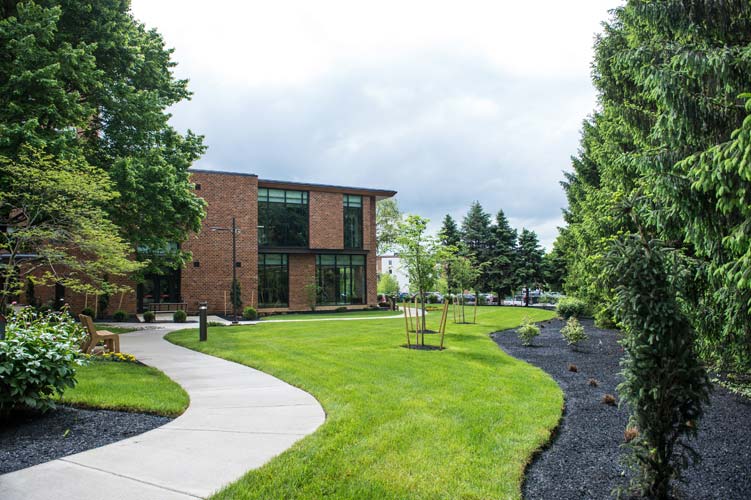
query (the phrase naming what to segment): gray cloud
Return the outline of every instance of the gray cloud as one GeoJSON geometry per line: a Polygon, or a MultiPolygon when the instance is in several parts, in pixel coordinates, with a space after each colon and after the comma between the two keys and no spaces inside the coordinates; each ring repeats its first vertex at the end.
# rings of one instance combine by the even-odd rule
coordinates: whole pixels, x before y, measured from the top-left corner
{"type": "Polygon", "coordinates": [[[194,100],[175,107],[173,122],[180,129],[190,128],[206,136],[208,151],[197,167],[257,173],[266,178],[385,188],[399,190],[398,199],[402,210],[431,218],[435,228],[447,212],[460,219],[473,199],[480,201],[489,213],[502,208],[515,226],[535,229],[548,249],[556,235],[565,199],[559,183],[577,147],[579,125],[596,100],[587,74],[576,77],[519,77],[501,73],[493,64],[471,55],[453,50],[406,54],[385,64],[341,67],[303,86],[241,87],[212,80],[205,75],[193,79],[194,100]]]}

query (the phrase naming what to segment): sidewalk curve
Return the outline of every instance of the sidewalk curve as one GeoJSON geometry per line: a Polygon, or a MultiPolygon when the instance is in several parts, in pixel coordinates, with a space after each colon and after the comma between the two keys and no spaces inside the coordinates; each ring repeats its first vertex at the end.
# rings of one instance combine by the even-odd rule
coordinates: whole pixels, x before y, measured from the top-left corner
{"type": "Polygon", "coordinates": [[[160,369],[184,388],[190,396],[190,405],[184,414],[164,426],[118,442],[0,476],[0,497],[4,500],[74,500],[115,499],[181,500],[206,497],[251,469],[259,467],[303,437],[315,431],[325,420],[324,410],[313,396],[278,379],[255,369],[171,344],[161,337],[169,331],[186,325],[166,325],[162,330],[149,329],[120,336],[122,351],[134,354],[142,362],[160,369]]]}

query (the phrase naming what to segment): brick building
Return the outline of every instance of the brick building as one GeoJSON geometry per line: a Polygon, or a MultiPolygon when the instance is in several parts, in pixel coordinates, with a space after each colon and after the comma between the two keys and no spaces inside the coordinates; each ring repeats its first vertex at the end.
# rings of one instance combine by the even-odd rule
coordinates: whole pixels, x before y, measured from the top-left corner
{"type": "MultiPolygon", "coordinates": [[[[207,301],[210,313],[231,312],[230,293],[232,278],[232,217],[236,224],[236,275],[240,284],[242,304],[255,306],[262,312],[309,311],[311,293],[315,293],[317,311],[345,307],[355,309],[376,304],[376,243],[375,208],[377,200],[394,196],[394,191],[258,179],[258,175],[193,169],[191,179],[198,195],[205,199],[208,206],[201,232],[182,243],[181,248],[192,252],[192,260],[183,269],[149,276],[140,284],[130,283],[133,292],[110,302],[110,313],[122,302],[122,308],[131,313],[159,307],[159,303],[185,303],[189,313],[195,312],[200,301],[207,301]]],[[[44,295],[55,295],[58,302],[65,300],[75,312],[83,308],[85,298],[57,288],[56,292],[49,290],[44,295]]],[[[89,296],[88,305],[93,308],[94,299],[89,296]]]]}

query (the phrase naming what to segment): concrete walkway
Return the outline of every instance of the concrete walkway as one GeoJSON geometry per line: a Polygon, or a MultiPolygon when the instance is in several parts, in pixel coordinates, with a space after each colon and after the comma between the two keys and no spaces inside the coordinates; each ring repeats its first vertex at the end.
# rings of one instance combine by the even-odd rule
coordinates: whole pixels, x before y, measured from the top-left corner
{"type": "Polygon", "coordinates": [[[121,348],[146,364],[157,367],[182,386],[190,396],[190,406],[182,416],[159,428],[122,441],[0,476],[0,499],[5,500],[81,500],[108,499],[181,500],[206,497],[223,486],[239,478],[248,470],[259,467],[303,437],[315,431],[325,420],[324,410],[311,395],[265,373],[234,363],[176,346],[161,338],[169,330],[191,326],[180,324],[121,335],[121,348]]]}

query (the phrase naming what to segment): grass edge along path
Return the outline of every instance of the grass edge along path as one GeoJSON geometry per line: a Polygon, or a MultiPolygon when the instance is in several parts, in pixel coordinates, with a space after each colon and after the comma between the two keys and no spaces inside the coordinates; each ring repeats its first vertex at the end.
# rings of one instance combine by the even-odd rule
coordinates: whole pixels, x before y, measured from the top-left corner
{"type": "Polygon", "coordinates": [[[77,367],[76,371],[77,387],[67,389],[57,400],[58,403],[84,408],[92,408],[147,413],[173,417],[182,414],[189,405],[189,397],[183,388],[158,369],[138,363],[106,361],[93,359],[86,365],[77,367]]]}
{"type": "MultiPolygon", "coordinates": [[[[557,384],[541,370],[507,355],[489,338],[490,333],[516,327],[525,315],[538,322],[553,317],[552,312],[506,307],[487,307],[480,310],[477,325],[447,325],[445,351],[414,351],[399,347],[406,342],[403,324],[392,320],[355,322],[285,323],[210,329],[207,342],[198,343],[196,330],[173,332],[165,337],[171,342],[262,370],[313,394],[326,410],[327,420],[317,431],[258,469],[249,471],[244,477],[215,494],[214,499],[288,498],[375,499],[463,499],[520,498],[525,467],[537,450],[547,443],[562,414],[563,394],[557,384]]],[[[430,328],[437,329],[438,313],[427,316],[430,328]]],[[[437,335],[427,335],[426,342],[438,343],[437,335]]]]}

